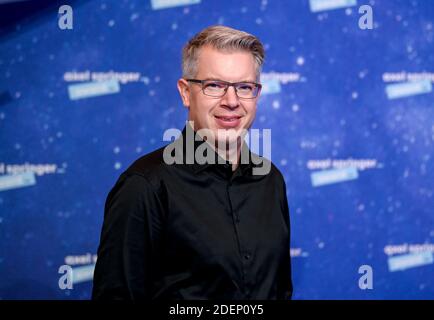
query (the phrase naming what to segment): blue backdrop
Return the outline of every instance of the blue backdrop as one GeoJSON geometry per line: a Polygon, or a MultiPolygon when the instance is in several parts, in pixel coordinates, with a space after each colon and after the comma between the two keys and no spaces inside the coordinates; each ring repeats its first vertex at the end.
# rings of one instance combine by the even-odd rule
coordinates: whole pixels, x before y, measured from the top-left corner
{"type": "Polygon", "coordinates": [[[291,253],[293,264],[294,299],[434,299],[434,175],[433,171],[434,107],[432,84],[434,77],[433,33],[434,2],[430,0],[363,1],[359,0],[306,0],[288,1],[266,0],[185,0],[101,1],[69,1],[73,14],[73,28],[64,30],[59,27],[59,3],[24,9],[28,3],[15,4],[13,15],[9,5],[0,5],[5,23],[0,38],[0,299],[86,299],[90,297],[92,272],[102,223],[105,197],[119,175],[136,158],[166,144],[162,138],[166,128],[183,128],[187,115],[176,89],[176,82],[180,75],[181,49],[185,42],[198,31],[211,24],[223,24],[253,33],[264,42],[267,54],[262,80],[264,84],[254,128],[272,128],[272,160],[282,172],[286,180],[292,227],[291,253]],[[73,269],[73,289],[62,289],[62,264],[73,269]],[[358,8],[363,5],[372,7],[373,29],[362,29],[358,20],[370,21],[358,8]]]}

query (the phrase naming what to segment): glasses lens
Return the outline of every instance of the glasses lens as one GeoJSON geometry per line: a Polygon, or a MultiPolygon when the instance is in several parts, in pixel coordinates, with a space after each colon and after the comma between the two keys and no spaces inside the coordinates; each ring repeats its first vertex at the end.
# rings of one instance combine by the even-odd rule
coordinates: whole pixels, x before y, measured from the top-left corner
{"type": "Polygon", "coordinates": [[[206,95],[208,95],[218,97],[224,95],[225,92],[228,85],[222,82],[214,81],[205,81],[203,85],[203,90],[206,95]]]}
{"type": "Polygon", "coordinates": [[[237,91],[238,96],[242,98],[255,98],[258,92],[258,87],[256,84],[252,83],[240,83],[236,85],[237,91]]]}
{"type": "MultiPolygon", "coordinates": [[[[205,95],[216,97],[222,97],[226,92],[230,84],[225,82],[219,81],[210,80],[203,82],[203,91],[205,95]]],[[[245,82],[247,83],[238,83],[234,84],[238,98],[242,98],[249,99],[255,98],[258,94],[261,85],[254,83],[245,82]]]]}

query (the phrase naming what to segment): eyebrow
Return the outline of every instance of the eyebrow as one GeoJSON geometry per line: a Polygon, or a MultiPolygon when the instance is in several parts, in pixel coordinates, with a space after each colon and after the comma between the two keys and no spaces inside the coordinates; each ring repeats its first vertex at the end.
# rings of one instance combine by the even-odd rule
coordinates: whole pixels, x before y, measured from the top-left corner
{"type": "MultiPolygon", "coordinates": [[[[210,77],[209,78],[205,78],[204,80],[219,81],[227,82],[231,83],[230,81],[223,80],[218,78],[210,77]]],[[[243,81],[238,81],[232,83],[258,83],[256,81],[252,80],[241,80],[243,81]]]]}

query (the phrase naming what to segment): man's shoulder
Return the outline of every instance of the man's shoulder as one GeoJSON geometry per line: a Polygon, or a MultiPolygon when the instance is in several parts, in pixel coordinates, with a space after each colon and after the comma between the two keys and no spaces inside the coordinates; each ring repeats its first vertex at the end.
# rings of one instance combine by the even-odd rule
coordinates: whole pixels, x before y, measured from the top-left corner
{"type": "Polygon", "coordinates": [[[162,170],[166,170],[167,167],[164,161],[163,154],[166,146],[162,147],[143,155],[137,159],[126,169],[125,174],[136,174],[141,175],[147,177],[155,176],[160,174],[162,170]]]}
{"type": "Polygon", "coordinates": [[[167,177],[167,172],[171,166],[165,164],[163,155],[167,145],[143,155],[135,160],[119,177],[116,184],[118,187],[122,185],[129,184],[140,187],[137,189],[141,191],[144,187],[157,192],[162,186],[161,182],[163,181],[165,176],[167,177]]]}

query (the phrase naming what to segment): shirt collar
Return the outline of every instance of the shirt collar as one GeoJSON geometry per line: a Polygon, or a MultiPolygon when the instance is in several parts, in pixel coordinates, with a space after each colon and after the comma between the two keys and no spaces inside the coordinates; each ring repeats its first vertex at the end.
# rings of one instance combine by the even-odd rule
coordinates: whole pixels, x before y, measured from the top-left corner
{"type": "Polygon", "coordinates": [[[196,151],[202,144],[206,143],[192,128],[188,122],[187,122],[182,131],[181,136],[177,139],[182,139],[183,145],[183,163],[190,163],[195,173],[198,173],[207,169],[215,169],[230,176],[233,174],[252,175],[252,168],[258,166],[257,164],[252,161],[252,157],[259,157],[253,154],[248,147],[244,140],[241,149],[241,154],[245,154],[244,158],[249,160],[244,163],[240,163],[236,170],[232,172],[232,165],[228,160],[224,160],[210,145],[206,150],[213,153],[210,157],[215,160],[211,163],[206,162],[202,164],[197,162],[195,157],[196,151]],[[193,143],[191,141],[187,141],[187,126],[189,126],[189,130],[194,134],[188,138],[192,137],[193,143]],[[187,143],[190,143],[194,151],[193,155],[187,153],[187,143]],[[186,161],[188,156],[190,156],[190,162],[186,161]]]}

